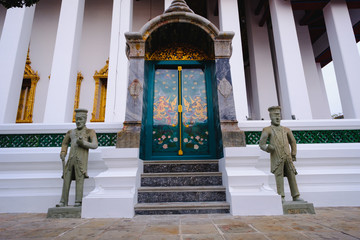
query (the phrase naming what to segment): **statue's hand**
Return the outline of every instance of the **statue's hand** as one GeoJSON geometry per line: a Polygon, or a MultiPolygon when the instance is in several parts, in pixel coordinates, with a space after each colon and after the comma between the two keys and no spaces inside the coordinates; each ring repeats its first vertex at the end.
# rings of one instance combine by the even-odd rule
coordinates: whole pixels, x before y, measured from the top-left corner
{"type": "Polygon", "coordinates": [[[296,155],[292,155],[292,161],[296,161],[296,155]]]}
{"type": "Polygon", "coordinates": [[[76,142],[78,146],[83,147],[84,147],[84,140],[81,138],[77,139],[77,142],[76,142]]]}
{"type": "Polygon", "coordinates": [[[60,153],[60,158],[63,162],[65,159],[66,155],[64,153],[60,153]]]}
{"type": "Polygon", "coordinates": [[[273,145],[269,144],[267,147],[267,151],[271,153],[275,151],[275,147],[273,145]]]}

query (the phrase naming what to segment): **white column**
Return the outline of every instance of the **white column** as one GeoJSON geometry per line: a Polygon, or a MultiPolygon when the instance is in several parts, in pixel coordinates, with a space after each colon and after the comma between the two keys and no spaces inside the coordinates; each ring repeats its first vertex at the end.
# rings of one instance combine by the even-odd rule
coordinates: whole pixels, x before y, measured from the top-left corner
{"type": "Polygon", "coordinates": [[[332,0],[323,10],[325,22],[335,69],[343,112],[345,118],[360,118],[360,93],[359,95],[360,83],[359,79],[360,73],[360,58],[357,47],[346,1],[342,0],[332,0]]]}
{"type": "Polygon", "coordinates": [[[12,8],[7,10],[4,24],[0,42],[0,70],[1,76],[0,99],[0,123],[15,123],[23,77],[27,52],[31,34],[35,8],[35,6],[24,8],[12,8]]]}
{"type": "Polygon", "coordinates": [[[274,39],[279,77],[279,86],[281,89],[281,101],[283,117],[285,119],[291,119],[293,114],[296,119],[311,119],[312,117],[311,107],[309,99],[303,67],[299,44],[297,36],[293,13],[290,1],[276,0],[269,0],[274,39]]]}
{"type": "Polygon", "coordinates": [[[173,0],[164,0],[164,11],[168,9],[171,4],[173,0]]]}
{"type": "Polygon", "coordinates": [[[306,81],[309,98],[311,105],[312,114],[314,119],[327,119],[331,118],[330,108],[325,89],[324,83],[322,77],[320,80],[320,77],[315,60],[314,53],[308,28],[307,26],[301,26],[297,25],[297,30],[302,59],[306,81]]]}
{"type": "Polygon", "coordinates": [[[126,41],[124,33],[131,31],[132,27],[133,0],[128,0],[124,1],[120,0],[114,0],[113,5],[110,48],[109,59],[109,65],[106,106],[105,117],[105,122],[124,122],[125,118],[128,76],[128,60],[125,53],[126,45],[126,41]]]}
{"type": "Polygon", "coordinates": [[[219,0],[219,11],[220,31],[232,31],[236,33],[232,41],[232,55],[230,59],[231,75],[232,82],[233,86],[234,97],[236,116],[238,121],[246,120],[246,116],[249,116],[248,109],[246,88],[244,68],[242,47],[240,26],[237,0],[219,0]]]}
{"type": "Polygon", "coordinates": [[[331,113],[330,104],[327,91],[326,90],[325,82],[323,77],[322,66],[321,68],[321,63],[316,63],[316,66],[318,74],[319,79],[320,91],[323,91],[318,94],[324,95],[326,99],[325,101],[327,102],[328,110],[325,111],[328,111],[329,117],[327,118],[331,118],[331,113]]]}
{"type": "Polygon", "coordinates": [[[50,79],[45,109],[44,122],[47,123],[59,123],[70,122],[72,121],[75,92],[78,67],[78,57],[80,48],[84,9],[85,0],[62,0],[62,1],[56,39],[50,79]]]}
{"type": "Polygon", "coordinates": [[[6,8],[1,6],[0,9],[0,37],[1,39],[1,35],[4,24],[6,13],[7,9],[6,8]]]}
{"type": "Polygon", "coordinates": [[[247,20],[247,27],[249,55],[252,89],[253,108],[256,119],[269,119],[268,107],[278,105],[277,92],[275,79],[269,40],[268,30],[266,26],[260,27],[258,24],[262,15],[255,16],[254,12],[257,4],[255,1],[245,1],[247,20]]]}

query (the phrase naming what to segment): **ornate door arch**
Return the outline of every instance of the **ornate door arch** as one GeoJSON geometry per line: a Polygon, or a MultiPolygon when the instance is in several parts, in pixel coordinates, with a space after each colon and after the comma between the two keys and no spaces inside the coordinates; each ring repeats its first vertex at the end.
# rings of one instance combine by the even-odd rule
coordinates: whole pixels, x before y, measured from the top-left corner
{"type": "MultiPolygon", "coordinates": [[[[222,135],[225,135],[224,141],[227,146],[240,146],[240,131],[237,125],[231,79],[229,59],[231,55],[231,43],[234,33],[230,32],[220,32],[210,21],[194,13],[188,7],[184,1],[173,1],[170,7],[162,14],[152,19],[141,28],[139,32],[131,32],[125,33],[127,46],[126,51],[129,62],[128,86],[132,86],[136,82],[144,90],[134,97],[131,93],[131,88],[129,88],[126,105],[126,112],[123,130],[118,133],[117,147],[121,148],[138,147],[140,141],[140,159],[182,159],[205,158],[219,158],[223,157],[222,135]],[[206,107],[206,111],[209,130],[209,138],[216,143],[208,146],[210,153],[191,154],[183,150],[183,146],[178,146],[173,142],[178,141],[178,145],[185,143],[184,130],[188,124],[182,121],[188,118],[190,103],[201,109],[206,107]],[[181,132],[179,127],[178,134],[175,139],[170,135],[163,134],[155,139],[153,127],[157,125],[157,121],[161,121],[165,118],[153,119],[159,112],[155,107],[161,104],[171,110],[175,120],[178,114],[177,123],[181,123],[181,132]],[[205,76],[204,98],[193,93],[189,99],[183,99],[185,90],[183,85],[184,79],[182,73],[179,73],[178,67],[192,71],[197,71],[205,76]],[[172,74],[177,80],[175,90],[180,91],[176,96],[177,100],[169,98],[169,94],[156,96],[153,91],[160,90],[164,92],[160,85],[155,85],[155,74],[165,77],[167,73],[161,71],[178,71],[172,74]],[[171,155],[160,156],[170,145],[164,142],[165,137],[173,139],[172,146],[180,148],[171,155]],[[224,95],[218,88],[220,83],[226,84],[228,92],[224,95]],[[157,149],[152,142],[157,142],[159,148],[156,154],[152,149],[157,149]],[[179,114],[179,110],[188,110],[179,114]],[[210,131],[215,132],[211,137],[210,131]],[[171,108],[171,103],[176,106],[171,108]]],[[[196,150],[201,149],[199,145],[205,137],[195,133],[192,138],[198,137],[199,142],[194,142],[189,146],[196,150]]],[[[200,89],[199,85],[190,88],[200,89]]],[[[167,79],[165,83],[172,80],[167,79]]]]}

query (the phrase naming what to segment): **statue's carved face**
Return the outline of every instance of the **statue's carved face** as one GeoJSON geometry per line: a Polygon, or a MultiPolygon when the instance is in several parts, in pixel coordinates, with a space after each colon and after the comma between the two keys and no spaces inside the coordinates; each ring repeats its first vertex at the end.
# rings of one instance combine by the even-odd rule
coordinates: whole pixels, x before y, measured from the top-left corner
{"type": "Polygon", "coordinates": [[[274,111],[270,113],[271,124],[277,126],[281,125],[280,124],[281,118],[281,112],[279,111],[274,111]]]}
{"type": "Polygon", "coordinates": [[[79,130],[83,129],[86,123],[86,116],[78,114],[76,114],[76,119],[75,117],[77,129],[79,130]]]}

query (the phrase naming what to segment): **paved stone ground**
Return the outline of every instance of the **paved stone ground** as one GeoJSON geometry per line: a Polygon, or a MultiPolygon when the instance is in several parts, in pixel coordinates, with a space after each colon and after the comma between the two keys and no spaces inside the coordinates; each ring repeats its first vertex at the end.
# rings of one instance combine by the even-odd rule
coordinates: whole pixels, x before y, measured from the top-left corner
{"type": "Polygon", "coordinates": [[[299,239],[360,239],[360,207],[345,207],[343,208],[316,208],[316,215],[310,215],[262,216],[234,217],[228,214],[179,215],[137,216],[131,219],[47,219],[45,214],[0,214],[0,239],[77,239],[85,239],[90,240],[94,239],[155,240],[219,240],[258,239],[294,240],[299,239]]]}

